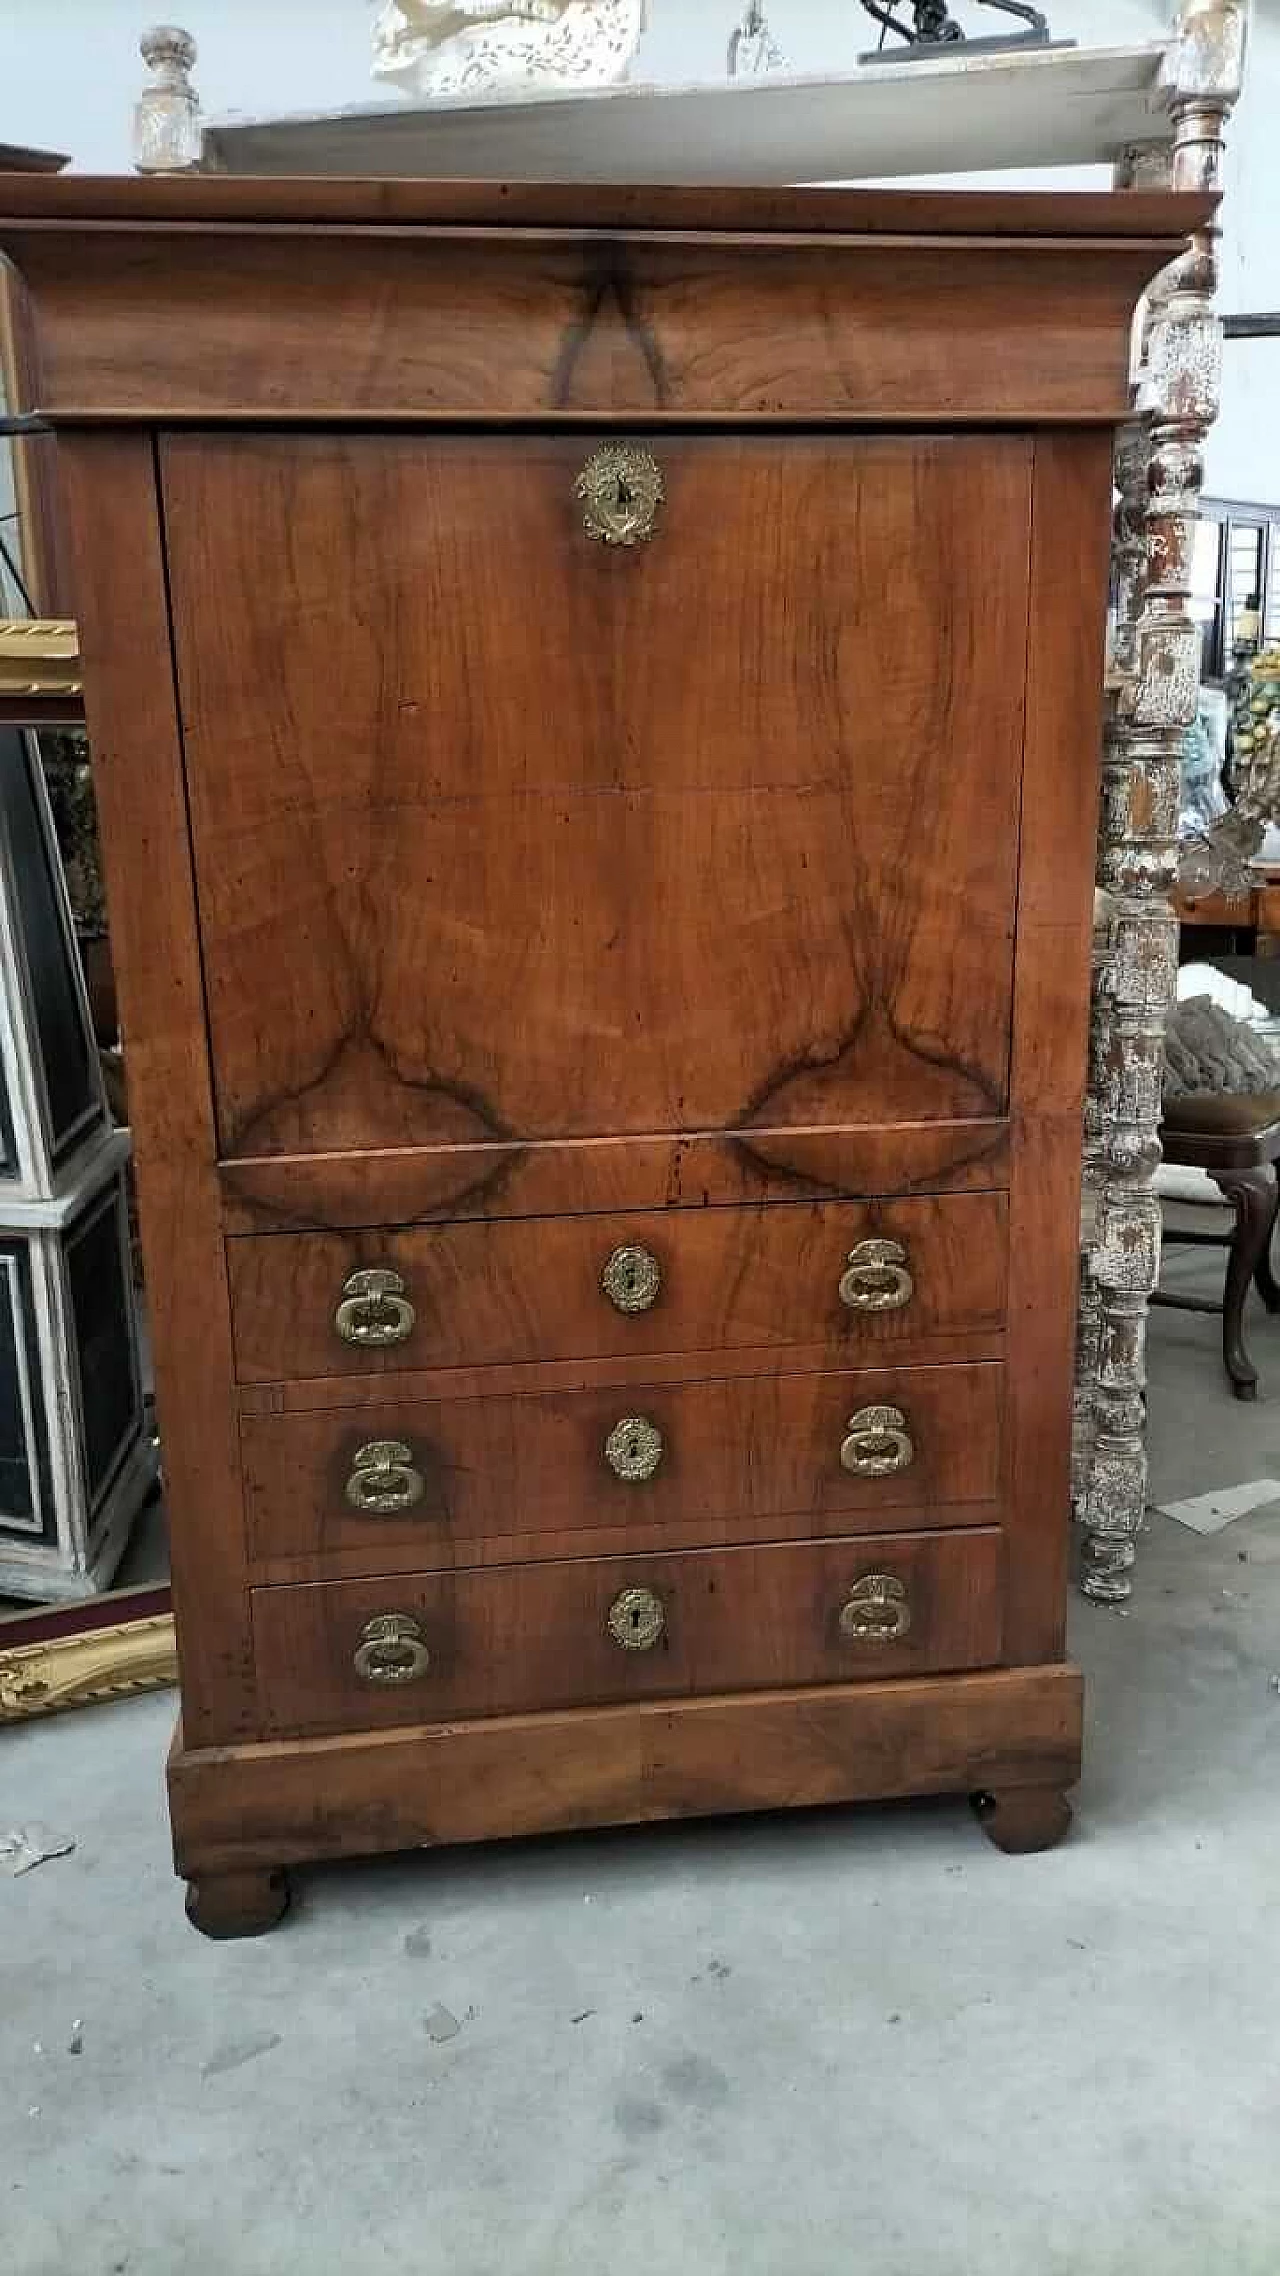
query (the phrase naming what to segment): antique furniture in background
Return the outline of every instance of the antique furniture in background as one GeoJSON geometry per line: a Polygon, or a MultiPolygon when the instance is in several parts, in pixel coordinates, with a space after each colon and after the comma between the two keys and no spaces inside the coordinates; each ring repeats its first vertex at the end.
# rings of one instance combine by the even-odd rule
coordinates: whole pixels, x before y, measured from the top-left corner
{"type": "Polygon", "coordinates": [[[1280,506],[1202,497],[1196,545],[1197,571],[1194,605],[1203,625],[1202,672],[1206,680],[1227,681],[1238,658],[1246,664],[1260,645],[1274,646],[1280,639],[1280,506]]]}
{"type": "Polygon", "coordinates": [[[275,1919],[292,1859],[618,1820],[895,1793],[978,1792],[994,1840],[1033,1849],[1061,1833],[1080,1756],[1080,1680],[1063,1656],[1079,1182],[1111,455],[1137,295],[1210,208],[1200,199],[583,189],[208,179],[11,183],[1,237],[32,290],[45,415],[58,430],[125,1031],[172,1527],[184,1714],[170,1782],[178,1856],[199,1926],[238,1933],[275,1919]]]}
{"type": "MultiPolygon", "coordinates": [[[[0,619],[0,1232],[5,1292],[0,1329],[0,1597],[82,1601],[109,1583],[156,1474],[156,1451],[143,1408],[126,1200],[129,1136],[113,1128],[37,738],[25,730],[83,723],[83,697],[75,623],[67,618],[0,619]]],[[[14,514],[7,534],[18,599],[49,607],[67,600],[65,557],[58,513],[53,438],[24,416],[31,395],[30,341],[11,273],[0,277],[0,358],[14,514]]],[[[42,174],[59,172],[64,160],[21,153],[42,174]]]]}
{"type": "Polygon", "coordinates": [[[1185,1202],[1188,1196],[1170,1173],[1188,1169],[1206,1173],[1234,1214],[1230,1229],[1213,1231],[1164,1222],[1165,1243],[1225,1247],[1229,1256],[1221,1303],[1164,1288],[1152,1295],[1153,1305],[1222,1315],[1223,1364],[1237,1399],[1256,1399],[1258,1376],[1244,1342],[1243,1318],[1245,1301],[1253,1284],[1269,1312],[1280,1310],[1280,1291],[1272,1271],[1269,1252],[1280,1198],[1275,1165],[1280,1158],[1280,1092],[1267,1096],[1187,1099],[1168,1112],[1160,1130],[1163,1160],[1161,1191],[1172,1200],[1185,1202]]]}
{"type": "Polygon", "coordinates": [[[1280,874],[1271,864],[1250,865],[1254,873],[1239,886],[1221,886],[1192,898],[1182,887],[1175,892],[1172,903],[1181,931],[1179,957],[1187,959],[1216,955],[1274,958],[1280,954],[1280,874]],[[1208,943],[1195,937],[1203,932],[1213,936],[1208,943]]]}
{"type": "Polygon", "coordinates": [[[155,1483],[155,1451],[144,1416],[130,1260],[125,1180],[130,1140],[112,1127],[35,737],[0,727],[0,1357],[0,1594],[45,1600],[93,1595],[111,1579],[137,1511],[155,1483]]]}
{"type": "MultiPolygon", "coordinates": [[[[112,1130],[112,1102],[97,1071],[77,951],[81,915],[93,915],[100,996],[112,994],[83,780],[75,752],[84,715],[77,635],[72,620],[28,615],[0,620],[0,758],[3,762],[3,988],[0,1232],[7,1253],[0,1470],[0,1593],[40,1599],[42,1609],[0,1616],[0,1723],[177,1678],[167,1587],[102,1594],[156,1477],[156,1448],[140,1393],[138,1341],[128,1233],[127,1135],[112,1130]],[[79,902],[72,927],[58,854],[71,841],[79,902]],[[52,798],[66,800],[69,840],[55,837],[52,798]]],[[[56,487],[55,439],[27,416],[30,347],[12,271],[0,268],[0,449],[5,459],[6,606],[51,611],[70,605],[56,487]]],[[[67,161],[55,154],[3,148],[0,172],[58,172],[67,161]]]]}
{"type": "Polygon", "coordinates": [[[1221,1316],[1223,1363],[1235,1397],[1256,1398],[1258,1376],[1244,1344],[1243,1308],[1253,1285],[1267,1310],[1280,1310],[1280,1290],[1271,1271],[1270,1250],[1280,1196],[1275,1165],[1280,1158],[1280,1069],[1266,1006],[1243,984],[1207,963],[1184,963],[1178,975],[1179,1016],[1170,1026],[1161,1141],[1163,1160],[1157,1178],[1165,1244],[1228,1250],[1224,1295],[1220,1303],[1166,1284],[1151,1298],[1154,1305],[1221,1316]]]}

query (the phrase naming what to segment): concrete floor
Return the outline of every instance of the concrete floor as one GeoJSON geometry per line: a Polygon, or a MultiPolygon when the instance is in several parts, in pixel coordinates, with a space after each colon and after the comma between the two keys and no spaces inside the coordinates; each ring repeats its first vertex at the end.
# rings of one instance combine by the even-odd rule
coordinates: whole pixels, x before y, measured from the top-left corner
{"type": "MultiPolygon", "coordinates": [[[[13,2276],[570,2276],[1101,2276],[1273,2276],[1280,2265],[1280,1965],[1280,1508],[1205,1540],[1157,1519],[1128,1617],[1076,1605],[1073,1644],[1090,1677],[1091,1738],[1075,1834],[1050,1856],[1012,1861],[989,1849],[961,1805],[939,1804],[672,1828],[300,1873],[291,1920],[260,1943],[214,1946],[187,1929],[169,1872],[159,1776],[173,1702],[157,1697],[31,1726],[0,1741],[0,1827],[37,1817],[77,1838],[75,1854],[0,1885],[0,2265],[13,2276]]],[[[1216,1368],[1212,1323],[1162,1314],[1152,1331],[1155,1488],[1166,1497],[1280,1471],[1280,1319],[1254,1328],[1267,1397],[1253,1410],[1232,1403],[1216,1368]]]]}

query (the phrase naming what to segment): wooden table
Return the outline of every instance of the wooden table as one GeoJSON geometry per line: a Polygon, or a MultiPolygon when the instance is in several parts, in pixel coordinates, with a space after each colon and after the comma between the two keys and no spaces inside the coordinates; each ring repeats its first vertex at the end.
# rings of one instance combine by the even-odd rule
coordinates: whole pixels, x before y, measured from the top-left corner
{"type": "Polygon", "coordinates": [[[1180,892],[1174,894],[1174,906],[1182,929],[1194,936],[1183,941],[1180,962],[1189,962],[1211,952],[1211,943],[1201,935],[1223,933],[1232,935],[1230,943],[1214,942],[1219,951],[1229,946],[1231,953],[1267,957],[1280,955],[1280,868],[1258,869],[1256,883],[1237,897],[1218,892],[1193,901],[1180,892]]]}

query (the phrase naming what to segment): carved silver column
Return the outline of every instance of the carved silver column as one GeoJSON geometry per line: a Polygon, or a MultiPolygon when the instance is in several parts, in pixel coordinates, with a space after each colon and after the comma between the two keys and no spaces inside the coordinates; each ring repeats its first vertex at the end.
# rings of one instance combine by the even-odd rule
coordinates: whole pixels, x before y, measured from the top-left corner
{"type": "MultiPolygon", "coordinates": [[[[1116,622],[1109,680],[1098,876],[1100,902],[1086,1133],[1086,1203],[1078,1368],[1076,1507],[1083,1530],[1082,1585],[1086,1596],[1108,1603],[1126,1598],[1146,1503],[1145,1340],[1147,1310],[1159,1269],[1160,1212],[1152,1181],[1158,1164],[1164,1025],[1176,993],[1177,929],[1168,896],[1176,875],[1181,747],[1198,700],[1200,635],[1191,613],[1193,550],[1206,435],[1219,409],[1222,331],[1214,312],[1219,232],[1213,223],[1195,234],[1153,287],[1145,314],[1133,422],[1118,443],[1115,560],[1116,622]]],[[[1166,72],[1173,150],[1128,153],[1117,186],[1147,187],[1160,178],[1185,191],[1220,189],[1224,125],[1240,89],[1248,6],[1193,0],[1183,8],[1166,72]]]]}

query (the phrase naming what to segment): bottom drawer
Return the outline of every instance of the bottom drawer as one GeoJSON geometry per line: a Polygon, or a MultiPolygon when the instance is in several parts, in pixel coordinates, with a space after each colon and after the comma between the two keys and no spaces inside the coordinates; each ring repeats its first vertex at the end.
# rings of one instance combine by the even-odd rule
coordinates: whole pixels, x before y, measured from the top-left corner
{"type": "Polygon", "coordinates": [[[501,1714],[656,1697],[973,1669],[1000,1661],[1003,1536],[993,1528],[643,1557],[572,1561],[254,1590],[253,1627],[263,1729],[276,1736],[501,1714]]]}

